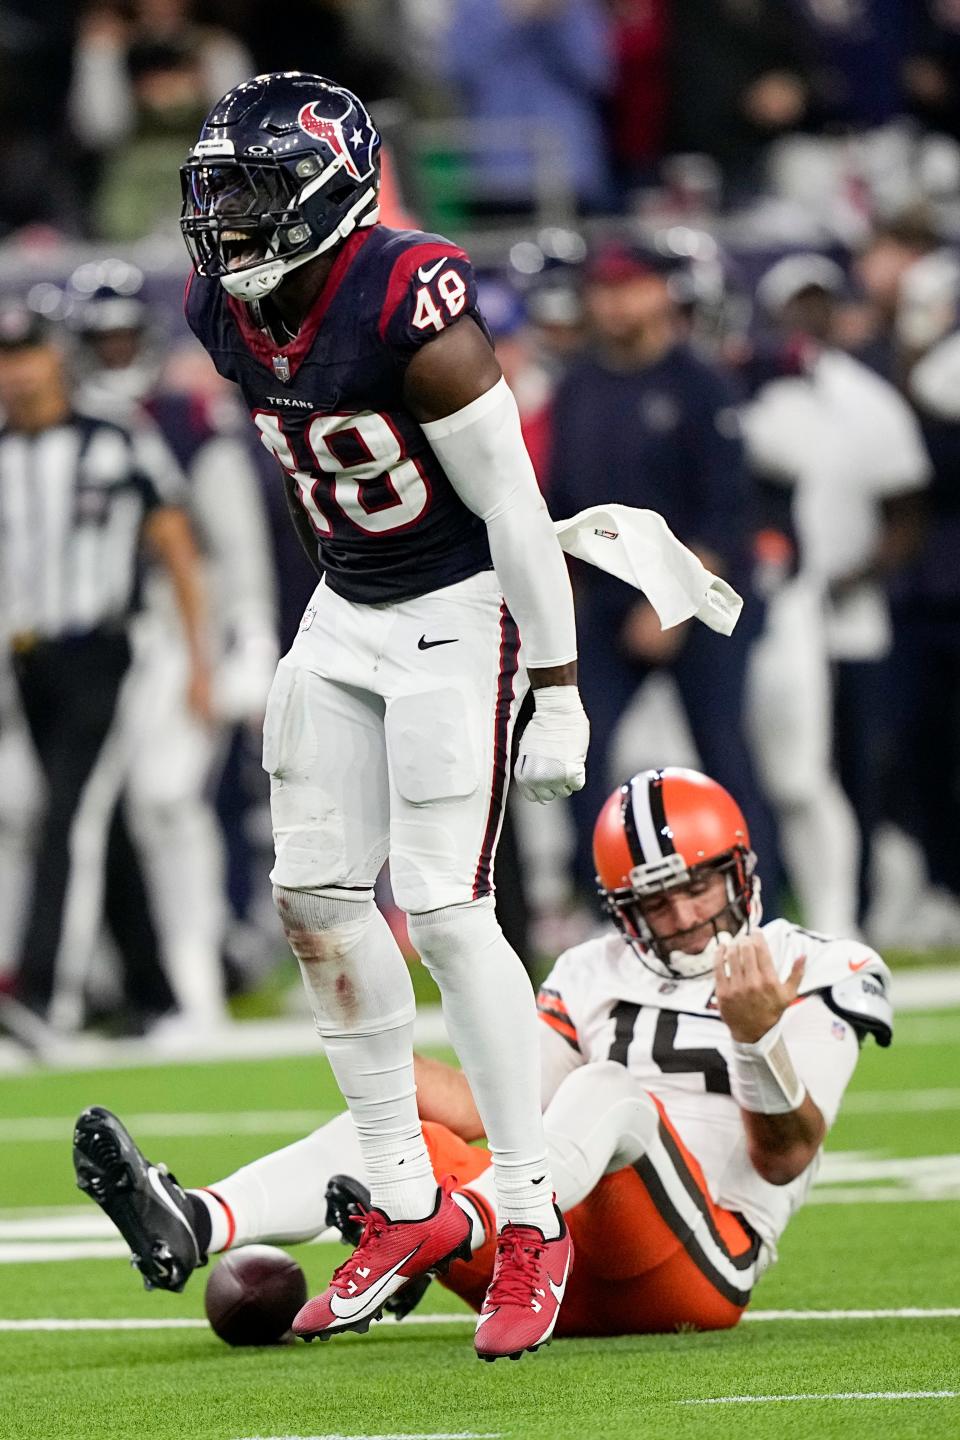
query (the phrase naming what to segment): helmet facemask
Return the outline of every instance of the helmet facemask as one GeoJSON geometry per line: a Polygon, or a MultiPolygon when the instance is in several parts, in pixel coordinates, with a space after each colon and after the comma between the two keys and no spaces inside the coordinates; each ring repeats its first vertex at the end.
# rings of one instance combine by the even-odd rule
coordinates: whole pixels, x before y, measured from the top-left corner
{"type": "Polygon", "coordinates": [[[756,858],[753,852],[741,846],[689,868],[679,853],[650,863],[638,865],[630,872],[630,886],[610,891],[600,885],[600,894],[607,911],[642,962],[657,973],[673,980],[701,977],[712,970],[717,947],[740,936],[760,923],[760,880],[754,875],[756,858]],[[721,908],[688,927],[660,935],[647,916],[653,899],[682,890],[701,894],[718,875],[724,880],[725,900],[721,908]],[[684,941],[708,928],[713,935],[699,951],[686,951],[684,941]]]}
{"type": "Polygon", "coordinates": [[[336,161],[323,171],[316,156],[307,154],[285,160],[248,161],[230,158],[191,158],[181,168],[182,200],[180,226],[197,274],[219,278],[227,292],[247,302],[262,299],[273,291],[286,274],[333,246],[359,225],[370,225],[378,218],[376,174],[371,178],[370,187],[360,194],[336,161]]]}

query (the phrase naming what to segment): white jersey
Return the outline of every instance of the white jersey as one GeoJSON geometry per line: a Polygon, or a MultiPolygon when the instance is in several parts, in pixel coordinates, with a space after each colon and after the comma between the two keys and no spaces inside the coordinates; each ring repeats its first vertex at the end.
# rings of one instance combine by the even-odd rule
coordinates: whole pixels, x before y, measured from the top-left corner
{"type": "MultiPolygon", "coordinates": [[[[700,1163],[715,1203],[743,1215],[765,1242],[769,1261],[776,1258],[776,1240],[807,1194],[819,1168],[819,1155],[796,1180],[782,1187],[763,1181],[750,1162],[742,1116],[730,1092],[731,1033],[718,1013],[712,975],[673,982],[647,968],[620,935],[613,931],[561,954],[537,997],[541,1018],[568,1043],[564,1056],[555,1045],[544,1045],[545,1092],[549,1095],[559,1081],[557,1071],[580,1064],[613,1060],[623,1064],[660,1103],[686,1146],[700,1163]]],[[[858,1059],[859,1038],[871,1030],[882,1044],[889,1044],[892,1016],[887,998],[889,970],[877,954],[860,942],[830,939],[780,919],[761,927],[779,976],[785,979],[798,957],[807,958],[800,997],[784,1016],[784,1032],[794,1065],[830,1127],[858,1059]]]]}
{"type": "MultiPolygon", "coordinates": [[[[882,531],[882,501],[924,489],[930,482],[930,463],[918,421],[905,400],[888,382],[839,349],[826,348],[818,354],[806,375],[781,377],[768,383],[743,414],[744,434],[752,460],[769,474],[795,486],[794,519],[800,539],[801,559],[808,574],[823,585],[859,569],[873,557],[882,531]]],[[[867,580],[827,606],[826,621],[831,653],[840,658],[867,659],[882,657],[889,645],[891,631],[887,602],[880,585],[867,580]]]]}

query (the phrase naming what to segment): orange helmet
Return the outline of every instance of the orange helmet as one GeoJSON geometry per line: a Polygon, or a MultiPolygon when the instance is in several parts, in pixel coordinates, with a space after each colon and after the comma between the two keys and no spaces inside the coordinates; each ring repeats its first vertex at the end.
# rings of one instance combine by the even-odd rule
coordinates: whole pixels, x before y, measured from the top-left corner
{"type": "Polygon", "coordinates": [[[715,915],[697,923],[696,930],[711,924],[716,942],[721,936],[734,937],[760,920],[759,881],[755,876],[756,858],[751,849],[748,828],[738,805],[722,786],[696,771],[680,768],[640,771],[608,798],[596,822],[593,845],[598,888],[606,909],[643,962],[656,971],[675,979],[705,974],[712,968],[713,942],[695,954],[683,949],[685,930],[661,937],[652,930],[644,915],[644,902],[653,896],[701,882],[711,873],[724,876],[727,902],[715,915]]]}

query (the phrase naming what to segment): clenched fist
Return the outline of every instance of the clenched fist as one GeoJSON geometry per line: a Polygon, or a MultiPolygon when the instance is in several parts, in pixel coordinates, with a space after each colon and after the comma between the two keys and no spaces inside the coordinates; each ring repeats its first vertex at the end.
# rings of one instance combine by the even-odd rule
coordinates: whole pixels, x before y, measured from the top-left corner
{"type": "Polygon", "coordinates": [[[585,783],[585,760],[589,738],[589,724],[575,685],[559,685],[534,689],[535,712],[522,736],[515,771],[515,778],[521,794],[527,799],[543,803],[579,791],[585,783]]]}
{"type": "Polygon", "coordinates": [[[720,1014],[735,1041],[754,1044],[774,1026],[797,997],[805,966],[804,958],[796,960],[787,979],[782,982],[776,972],[767,942],[760,933],[753,933],[719,947],[714,966],[715,993],[720,1014]]]}

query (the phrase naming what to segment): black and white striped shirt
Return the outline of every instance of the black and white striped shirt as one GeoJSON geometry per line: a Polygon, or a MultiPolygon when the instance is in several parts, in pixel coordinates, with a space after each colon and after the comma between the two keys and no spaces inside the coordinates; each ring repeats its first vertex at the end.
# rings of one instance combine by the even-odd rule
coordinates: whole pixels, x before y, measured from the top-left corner
{"type": "Polygon", "coordinates": [[[158,507],[182,503],[182,476],[159,434],[147,428],[129,429],[102,417],[76,412],[62,422],[34,434],[0,426],[0,632],[11,642],[19,636],[52,639],[122,624],[138,603],[141,534],[145,518],[158,507]]]}

